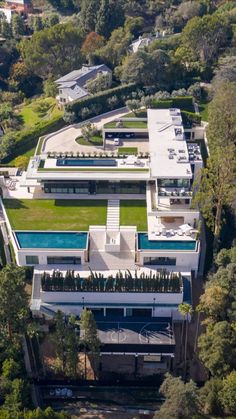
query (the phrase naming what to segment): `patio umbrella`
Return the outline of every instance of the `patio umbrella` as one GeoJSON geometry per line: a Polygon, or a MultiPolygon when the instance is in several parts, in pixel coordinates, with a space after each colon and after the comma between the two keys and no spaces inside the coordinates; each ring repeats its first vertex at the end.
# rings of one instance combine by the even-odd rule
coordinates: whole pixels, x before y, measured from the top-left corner
{"type": "Polygon", "coordinates": [[[178,227],[184,232],[187,232],[192,230],[192,227],[188,224],[184,224],[178,227]]]}

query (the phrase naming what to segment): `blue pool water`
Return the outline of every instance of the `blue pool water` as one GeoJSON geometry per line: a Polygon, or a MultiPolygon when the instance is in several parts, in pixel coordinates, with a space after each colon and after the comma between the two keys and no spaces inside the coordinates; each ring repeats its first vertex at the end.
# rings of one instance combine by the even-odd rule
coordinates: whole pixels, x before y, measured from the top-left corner
{"type": "Polygon", "coordinates": [[[101,166],[117,166],[117,163],[115,159],[69,159],[66,158],[62,159],[57,159],[56,165],[65,167],[66,165],[67,167],[74,166],[96,166],[94,167],[101,166]]]}
{"type": "Polygon", "coordinates": [[[16,232],[16,237],[18,241],[20,248],[30,248],[53,249],[85,249],[87,242],[87,233],[83,232],[76,233],[74,232],[31,232],[16,232]]]}
{"type": "Polygon", "coordinates": [[[146,233],[139,233],[138,236],[138,248],[141,250],[181,250],[194,251],[196,247],[196,241],[168,241],[170,240],[163,241],[159,240],[153,241],[149,241],[148,238],[148,234],[146,233]]]}

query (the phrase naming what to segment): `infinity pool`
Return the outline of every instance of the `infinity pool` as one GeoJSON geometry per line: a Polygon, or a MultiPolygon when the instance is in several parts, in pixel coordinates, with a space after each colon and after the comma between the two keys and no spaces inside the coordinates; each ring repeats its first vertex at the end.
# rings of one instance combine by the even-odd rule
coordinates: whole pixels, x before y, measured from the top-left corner
{"type": "Polygon", "coordinates": [[[57,159],[56,165],[59,166],[70,166],[96,166],[94,167],[101,166],[117,166],[117,163],[115,159],[70,159],[64,158],[66,159],[57,159]]]}
{"type": "Polygon", "coordinates": [[[148,234],[146,233],[139,233],[138,236],[138,248],[141,250],[179,250],[194,251],[196,248],[196,241],[172,241],[174,240],[168,241],[170,240],[163,241],[159,240],[153,241],[148,240],[148,234]]]}
{"type": "Polygon", "coordinates": [[[23,231],[19,232],[15,232],[16,237],[20,248],[58,249],[85,249],[87,244],[87,233],[83,232],[76,233],[74,232],[32,232],[28,231],[24,232],[23,231]]]}

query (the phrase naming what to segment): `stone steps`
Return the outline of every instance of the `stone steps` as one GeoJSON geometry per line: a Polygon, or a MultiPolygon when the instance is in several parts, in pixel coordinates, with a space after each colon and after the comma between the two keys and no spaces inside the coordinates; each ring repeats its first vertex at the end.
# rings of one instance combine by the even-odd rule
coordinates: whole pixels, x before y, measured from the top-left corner
{"type": "Polygon", "coordinates": [[[107,211],[107,221],[106,226],[107,224],[107,230],[119,230],[120,222],[120,202],[117,198],[117,200],[108,200],[107,211]]]}

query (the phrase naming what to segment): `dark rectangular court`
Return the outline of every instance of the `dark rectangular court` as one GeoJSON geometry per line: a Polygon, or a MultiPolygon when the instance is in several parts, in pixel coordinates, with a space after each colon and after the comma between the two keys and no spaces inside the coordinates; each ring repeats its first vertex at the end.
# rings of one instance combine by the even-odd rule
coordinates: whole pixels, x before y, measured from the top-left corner
{"type": "Polygon", "coordinates": [[[139,319],[125,318],[116,320],[114,319],[107,319],[105,316],[104,319],[96,320],[99,338],[102,343],[101,352],[114,352],[119,351],[130,352],[159,353],[173,353],[175,348],[175,341],[173,333],[172,326],[170,321],[159,321],[159,319],[139,319]]]}

